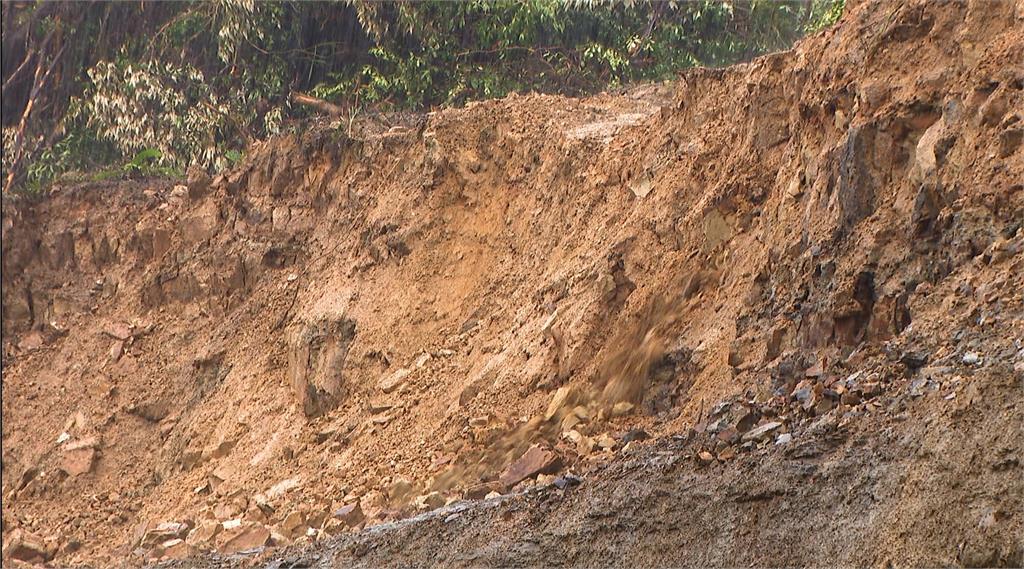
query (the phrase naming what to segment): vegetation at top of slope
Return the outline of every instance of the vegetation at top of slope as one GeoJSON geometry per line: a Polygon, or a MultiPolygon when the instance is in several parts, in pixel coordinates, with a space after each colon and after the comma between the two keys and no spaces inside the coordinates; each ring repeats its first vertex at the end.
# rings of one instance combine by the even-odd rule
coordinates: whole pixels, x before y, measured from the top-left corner
{"type": "Polygon", "coordinates": [[[586,0],[375,2],[364,0],[261,2],[253,0],[206,0],[201,2],[77,3],[3,1],[3,188],[37,189],[60,175],[122,163],[151,150],[159,167],[182,169],[193,164],[213,171],[229,165],[247,143],[284,130],[295,120],[322,110],[347,119],[364,110],[420,109],[525,91],[582,94],[634,81],[663,79],[694,65],[721,66],[790,46],[798,37],[833,23],[841,13],[844,0],[695,0],[682,2],[586,0]]]}

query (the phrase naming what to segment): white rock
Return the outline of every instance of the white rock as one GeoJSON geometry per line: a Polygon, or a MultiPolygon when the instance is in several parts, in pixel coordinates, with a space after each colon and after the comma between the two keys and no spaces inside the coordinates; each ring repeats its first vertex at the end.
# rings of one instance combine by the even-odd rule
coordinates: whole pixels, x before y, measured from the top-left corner
{"type": "Polygon", "coordinates": [[[265,494],[265,495],[268,500],[272,500],[282,496],[291,490],[301,485],[303,480],[299,477],[292,477],[294,478],[285,479],[271,487],[265,494]]]}
{"type": "Polygon", "coordinates": [[[380,389],[385,393],[390,393],[405,383],[408,378],[411,374],[411,370],[404,368],[400,368],[393,373],[382,380],[379,384],[380,389]]]}
{"type": "Polygon", "coordinates": [[[749,441],[756,441],[764,439],[768,437],[772,431],[782,426],[782,422],[769,422],[749,431],[742,436],[742,441],[746,442],[749,441]]]}
{"type": "Polygon", "coordinates": [[[545,414],[545,420],[550,420],[555,416],[564,404],[569,396],[570,390],[568,386],[564,386],[559,388],[558,388],[554,394],[545,414]]]}
{"type": "Polygon", "coordinates": [[[967,365],[976,365],[981,362],[981,358],[979,354],[975,352],[966,352],[962,358],[962,362],[967,365]]]}

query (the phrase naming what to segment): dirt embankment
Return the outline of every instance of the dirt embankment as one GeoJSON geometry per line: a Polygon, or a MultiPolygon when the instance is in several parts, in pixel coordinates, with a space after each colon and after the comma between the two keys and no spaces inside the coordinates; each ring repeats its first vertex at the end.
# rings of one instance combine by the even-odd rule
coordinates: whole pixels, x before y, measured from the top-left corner
{"type": "MultiPolygon", "coordinates": [[[[438,562],[458,565],[558,563],[722,564],[1021,564],[1024,340],[1024,8],[1018,3],[910,3],[862,2],[839,25],[785,52],[724,70],[694,70],[676,82],[583,99],[525,95],[430,114],[316,128],[253,148],[243,166],[216,179],[68,187],[40,202],[5,202],[3,222],[3,524],[7,558],[108,566],[201,554],[252,552],[324,565],[438,562]]],[[[203,556],[203,563],[231,565],[245,558],[203,556]]]]}

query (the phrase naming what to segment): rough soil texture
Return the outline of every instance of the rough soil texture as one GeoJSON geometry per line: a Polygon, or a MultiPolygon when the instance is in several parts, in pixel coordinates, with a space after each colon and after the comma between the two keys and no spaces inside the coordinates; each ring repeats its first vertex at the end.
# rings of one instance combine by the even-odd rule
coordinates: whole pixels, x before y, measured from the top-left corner
{"type": "Polygon", "coordinates": [[[693,70],[676,82],[587,98],[523,95],[420,116],[384,117],[355,127],[322,125],[254,147],[243,165],[223,177],[65,188],[40,201],[5,201],[3,218],[3,524],[5,561],[104,567],[147,564],[274,567],[620,565],[1023,565],[1024,538],[1024,3],[907,1],[851,3],[840,25],[781,53],[723,70],[693,70]]]}

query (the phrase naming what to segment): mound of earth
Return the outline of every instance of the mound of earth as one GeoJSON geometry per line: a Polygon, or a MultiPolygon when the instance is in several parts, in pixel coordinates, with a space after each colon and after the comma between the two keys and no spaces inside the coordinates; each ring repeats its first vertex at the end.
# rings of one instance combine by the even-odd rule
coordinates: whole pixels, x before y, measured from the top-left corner
{"type": "Polygon", "coordinates": [[[354,124],[321,124],[253,147],[242,165],[222,176],[65,186],[38,200],[5,199],[3,217],[3,520],[5,562],[107,567],[167,561],[180,566],[579,565],[1022,565],[1024,559],[1024,152],[1024,3],[907,1],[851,3],[840,24],[784,52],[726,69],[696,69],[675,81],[586,98],[521,95],[422,115],[384,116],[354,124]]]}

